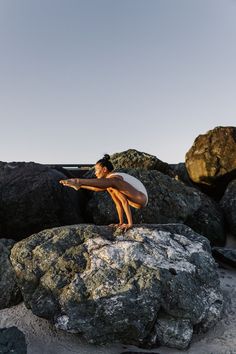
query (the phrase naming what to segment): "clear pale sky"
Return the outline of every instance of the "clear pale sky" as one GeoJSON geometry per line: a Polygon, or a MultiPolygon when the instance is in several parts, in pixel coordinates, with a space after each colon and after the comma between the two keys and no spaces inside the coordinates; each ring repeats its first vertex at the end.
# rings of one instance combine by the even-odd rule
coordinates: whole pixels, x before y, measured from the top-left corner
{"type": "Polygon", "coordinates": [[[0,118],[1,122],[0,161],[33,161],[41,163],[94,163],[106,153],[110,154],[132,148],[152,154],[164,161],[174,164],[185,160],[185,155],[197,136],[217,126],[236,126],[236,0],[0,0],[0,118]]]}

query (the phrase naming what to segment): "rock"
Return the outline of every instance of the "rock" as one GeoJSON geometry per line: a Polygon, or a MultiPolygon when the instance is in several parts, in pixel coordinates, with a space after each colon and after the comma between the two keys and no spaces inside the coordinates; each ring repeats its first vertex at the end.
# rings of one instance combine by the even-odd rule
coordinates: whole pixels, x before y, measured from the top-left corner
{"type": "Polygon", "coordinates": [[[59,180],[65,178],[63,174],[55,170],[45,166],[31,162],[27,163],[23,162],[14,162],[10,163],[0,162],[0,235],[5,238],[11,238],[19,240],[43,229],[51,227],[82,222],[78,201],[78,192],[70,188],[66,188],[59,184],[59,180]]]}
{"type": "Polygon", "coordinates": [[[220,205],[223,211],[227,226],[230,233],[236,237],[236,216],[235,212],[236,208],[236,179],[232,181],[231,181],[226,190],[220,202],[220,205]]]}
{"type": "Polygon", "coordinates": [[[188,172],[186,168],[185,163],[181,163],[177,164],[171,164],[170,166],[172,169],[174,174],[174,178],[179,181],[181,181],[188,186],[195,188],[199,188],[198,187],[197,185],[193,183],[188,174],[188,172]]]}
{"type": "Polygon", "coordinates": [[[172,177],[174,176],[171,167],[167,163],[163,162],[156,157],[147,153],[138,151],[134,149],[130,149],[119,153],[116,153],[111,156],[111,161],[116,171],[117,170],[125,168],[131,169],[152,170],[156,170],[168,175],[172,177]]]}
{"type": "MultiPolygon", "coordinates": [[[[189,226],[197,232],[207,237],[213,245],[222,246],[225,242],[224,224],[222,212],[218,205],[206,195],[194,188],[191,188],[176,180],[157,171],[148,171],[129,169],[125,169],[121,172],[126,172],[136,177],[142,181],[148,191],[149,201],[147,206],[142,209],[136,209],[132,208],[132,212],[134,223],[148,223],[152,224],[163,223],[183,223],[189,226]]],[[[118,221],[117,214],[113,201],[107,192],[94,193],[87,205],[86,213],[87,221],[99,225],[110,224],[118,221]]]]}
{"type": "Polygon", "coordinates": [[[27,354],[27,349],[25,337],[23,333],[20,330],[13,326],[14,327],[0,329],[0,353],[5,354],[3,353],[10,354],[8,353],[17,354],[27,354]]]}
{"type": "Polygon", "coordinates": [[[185,349],[188,347],[192,337],[193,332],[193,328],[189,319],[177,319],[167,314],[163,314],[157,321],[155,325],[155,340],[161,345],[172,347],[179,349],[185,349]]]}
{"type": "Polygon", "coordinates": [[[6,308],[18,304],[22,299],[21,293],[16,283],[15,278],[15,274],[9,259],[11,249],[15,242],[16,241],[4,239],[0,239],[0,309],[6,308]]]}
{"type": "Polygon", "coordinates": [[[213,247],[212,250],[212,254],[216,260],[227,264],[233,267],[236,267],[236,249],[226,248],[217,247],[213,247]]]}
{"type": "MultiPolygon", "coordinates": [[[[136,353],[141,354],[147,354],[147,352],[145,352],[137,351],[139,352],[135,351],[136,352],[132,351],[127,351],[120,353],[123,354],[138,354],[136,353]]],[[[153,352],[153,351],[150,353],[155,354],[159,354],[161,353],[153,352]]]]}
{"type": "Polygon", "coordinates": [[[192,181],[209,186],[217,187],[218,191],[218,194],[222,194],[230,180],[236,176],[236,127],[217,127],[209,131],[206,134],[200,135],[196,138],[193,145],[187,153],[185,161],[188,173],[192,181]]]}
{"type": "Polygon", "coordinates": [[[184,225],[173,224],[165,225],[150,225],[136,226],[123,234],[118,231],[114,232],[107,226],[99,226],[82,224],[45,230],[19,242],[12,249],[11,260],[27,307],[32,309],[34,314],[48,319],[54,323],[56,327],[70,332],[82,334],[89,342],[98,344],[117,341],[129,344],[146,346],[155,345],[162,341],[174,347],[185,348],[190,343],[191,334],[195,327],[206,330],[218,322],[222,307],[222,297],[216,264],[210,253],[210,242],[184,225]]]}

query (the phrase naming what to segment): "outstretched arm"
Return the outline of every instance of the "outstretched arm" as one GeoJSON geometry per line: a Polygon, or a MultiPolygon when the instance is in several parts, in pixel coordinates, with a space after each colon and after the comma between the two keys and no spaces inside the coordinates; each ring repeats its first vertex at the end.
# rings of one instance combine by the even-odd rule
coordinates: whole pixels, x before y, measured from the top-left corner
{"type": "Polygon", "coordinates": [[[90,190],[98,192],[101,191],[105,191],[106,189],[107,188],[102,188],[90,186],[81,186],[79,182],[80,180],[76,178],[74,178],[72,179],[60,180],[59,183],[65,186],[71,187],[72,188],[76,190],[80,189],[81,188],[90,190]]]}
{"type": "Polygon", "coordinates": [[[106,190],[105,188],[101,188],[89,186],[81,186],[77,188],[77,190],[81,188],[94,191],[97,192],[107,191],[106,190]]]}

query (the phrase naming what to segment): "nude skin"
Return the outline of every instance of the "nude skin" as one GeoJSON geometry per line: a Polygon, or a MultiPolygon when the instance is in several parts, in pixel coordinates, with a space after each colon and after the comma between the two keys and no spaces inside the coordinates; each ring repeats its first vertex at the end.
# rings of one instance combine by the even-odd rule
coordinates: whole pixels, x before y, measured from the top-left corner
{"type": "Polygon", "coordinates": [[[121,176],[112,176],[112,172],[107,169],[107,167],[103,167],[98,162],[95,166],[95,171],[96,179],[80,179],[76,178],[63,180],[58,181],[64,186],[73,188],[78,191],[81,188],[90,190],[98,192],[103,191],[107,191],[110,195],[115,204],[118,215],[119,220],[119,224],[114,224],[108,225],[126,231],[131,228],[132,228],[133,224],[132,215],[130,207],[131,206],[139,209],[145,206],[146,202],[146,196],[141,192],[137,190],[132,186],[129,183],[125,182],[121,176]],[[125,213],[128,223],[124,223],[123,214],[125,213]]]}

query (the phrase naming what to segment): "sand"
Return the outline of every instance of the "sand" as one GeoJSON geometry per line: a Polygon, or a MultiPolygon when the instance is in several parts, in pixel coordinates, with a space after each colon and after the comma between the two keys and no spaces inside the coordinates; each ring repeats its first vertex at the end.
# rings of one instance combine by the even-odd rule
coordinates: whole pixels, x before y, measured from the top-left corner
{"type": "Polygon", "coordinates": [[[26,336],[28,354],[70,354],[74,353],[85,354],[120,354],[124,352],[140,352],[164,354],[178,354],[182,353],[191,354],[236,354],[236,270],[229,267],[220,265],[218,269],[221,285],[225,300],[225,304],[221,320],[211,330],[204,334],[194,335],[189,349],[185,350],[180,350],[164,347],[148,350],[141,349],[133,346],[118,344],[103,346],[97,346],[89,344],[82,338],[74,334],[69,334],[60,330],[56,330],[47,320],[34,316],[30,310],[26,309],[24,303],[0,311],[0,328],[15,326],[19,328],[26,336]]]}

